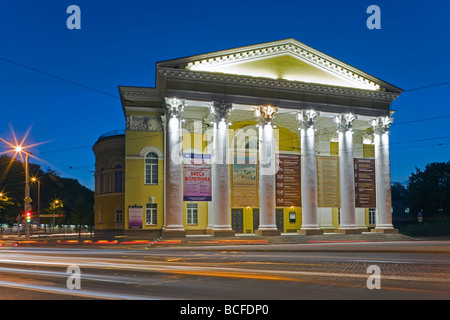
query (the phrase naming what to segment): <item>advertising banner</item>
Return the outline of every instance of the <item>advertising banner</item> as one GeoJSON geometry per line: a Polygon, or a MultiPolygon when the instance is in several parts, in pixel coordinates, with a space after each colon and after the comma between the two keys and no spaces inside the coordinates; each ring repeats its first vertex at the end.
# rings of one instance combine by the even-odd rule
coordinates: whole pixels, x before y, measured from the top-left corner
{"type": "Polygon", "coordinates": [[[130,206],[128,212],[128,222],[129,228],[142,228],[143,214],[143,210],[141,206],[130,206]]]}
{"type": "Polygon", "coordinates": [[[317,166],[317,187],[318,207],[329,207],[333,208],[340,207],[339,172],[339,158],[331,156],[317,156],[316,160],[317,166]]]}
{"type": "Polygon", "coordinates": [[[279,207],[301,206],[301,156],[294,154],[278,154],[278,171],[276,175],[276,206],[279,207]]]}
{"type": "Polygon", "coordinates": [[[248,206],[255,207],[259,207],[258,179],[257,170],[257,160],[256,156],[236,156],[233,158],[232,173],[231,204],[232,207],[244,207],[248,206]]]}
{"type": "Polygon", "coordinates": [[[355,193],[355,206],[362,208],[376,208],[375,185],[375,159],[354,158],[355,193]]]}
{"type": "Polygon", "coordinates": [[[205,154],[183,153],[184,171],[183,194],[183,201],[212,201],[211,169],[211,154],[205,154]]]}

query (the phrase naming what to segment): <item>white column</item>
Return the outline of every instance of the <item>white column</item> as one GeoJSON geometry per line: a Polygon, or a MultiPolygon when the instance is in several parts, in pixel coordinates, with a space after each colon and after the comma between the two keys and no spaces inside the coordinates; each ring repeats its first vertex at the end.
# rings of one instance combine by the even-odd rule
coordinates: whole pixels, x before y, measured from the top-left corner
{"type": "Polygon", "coordinates": [[[164,237],[181,237],[186,235],[183,225],[183,196],[182,187],[183,183],[182,158],[181,152],[182,148],[181,133],[181,116],[184,110],[185,102],[174,98],[166,98],[166,130],[165,171],[165,226],[163,232],[164,237]]]}
{"type": "Polygon", "coordinates": [[[280,235],[282,233],[277,229],[276,222],[276,216],[275,212],[276,206],[275,199],[275,183],[276,165],[274,147],[273,119],[277,111],[277,107],[267,106],[260,106],[256,111],[256,115],[259,121],[259,204],[260,224],[258,229],[255,233],[259,235],[270,236],[280,235]]]}
{"type": "Polygon", "coordinates": [[[361,233],[361,230],[356,228],[355,209],[355,192],[354,171],[353,148],[353,135],[352,128],[355,117],[351,114],[342,114],[335,117],[335,123],[338,129],[339,141],[339,162],[340,184],[340,200],[341,204],[340,211],[340,225],[337,232],[344,233],[361,233]]]}
{"type": "Polygon", "coordinates": [[[303,110],[298,113],[297,117],[300,126],[301,158],[301,175],[302,219],[302,228],[296,232],[303,234],[323,234],[323,231],[319,228],[317,210],[317,172],[316,165],[315,142],[315,132],[314,125],[317,119],[318,113],[312,110],[303,110]]]}
{"type": "MultiPolygon", "coordinates": [[[[364,132],[362,131],[354,131],[353,140],[353,156],[356,158],[362,158],[364,157],[363,146],[363,136],[364,132]]],[[[366,225],[365,216],[365,208],[360,208],[356,207],[355,210],[355,223],[357,228],[362,230],[363,231],[367,231],[368,229],[366,225]]]]}
{"type": "Polygon", "coordinates": [[[391,117],[385,116],[387,117],[379,117],[371,122],[374,132],[375,156],[375,172],[376,194],[376,205],[377,209],[376,228],[371,231],[389,233],[398,232],[393,228],[392,221],[392,214],[391,210],[392,206],[391,199],[390,161],[389,156],[389,127],[392,122],[391,117]]]}
{"type": "Polygon", "coordinates": [[[214,217],[214,225],[212,233],[215,236],[234,236],[235,232],[231,227],[230,194],[230,177],[228,155],[228,123],[229,113],[231,109],[231,104],[223,104],[213,103],[210,108],[213,118],[214,125],[213,132],[212,168],[213,190],[212,194],[214,217]]]}

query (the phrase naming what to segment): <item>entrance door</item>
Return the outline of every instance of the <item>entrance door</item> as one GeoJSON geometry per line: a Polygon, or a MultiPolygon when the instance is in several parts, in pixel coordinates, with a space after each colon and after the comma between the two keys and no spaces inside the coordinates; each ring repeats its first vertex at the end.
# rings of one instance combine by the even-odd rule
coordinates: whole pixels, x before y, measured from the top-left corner
{"type": "Polygon", "coordinates": [[[257,229],[258,230],[260,222],[259,208],[254,208],[253,211],[253,233],[255,233],[257,229]]]}
{"type": "Polygon", "coordinates": [[[231,219],[232,217],[232,228],[235,232],[236,233],[243,233],[243,209],[232,209],[232,214],[231,219]]]}
{"type": "Polygon", "coordinates": [[[282,232],[284,232],[284,213],[283,209],[276,209],[276,223],[277,229],[281,231],[282,232]]]}

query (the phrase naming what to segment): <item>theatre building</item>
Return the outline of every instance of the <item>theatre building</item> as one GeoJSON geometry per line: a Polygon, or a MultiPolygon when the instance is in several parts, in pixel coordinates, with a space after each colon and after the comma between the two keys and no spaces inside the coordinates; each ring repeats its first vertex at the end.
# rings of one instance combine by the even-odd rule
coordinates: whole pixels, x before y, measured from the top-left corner
{"type": "Polygon", "coordinates": [[[401,94],[401,89],[292,39],[277,41],[165,61],[157,62],[155,87],[119,86],[124,116],[124,132],[115,132],[100,137],[93,148],[96,157],[95,224],[96,232],[146,236],[182,237],[193,234],[209,234],[215,236],[232,236],[244,233],[271,236],[282,233],[315,234],[334,232],[356,234],[365,231],[391,233],[396,231],[392,226],[389,151],[389,130],[392,119],[391,102],[401,94]]]}

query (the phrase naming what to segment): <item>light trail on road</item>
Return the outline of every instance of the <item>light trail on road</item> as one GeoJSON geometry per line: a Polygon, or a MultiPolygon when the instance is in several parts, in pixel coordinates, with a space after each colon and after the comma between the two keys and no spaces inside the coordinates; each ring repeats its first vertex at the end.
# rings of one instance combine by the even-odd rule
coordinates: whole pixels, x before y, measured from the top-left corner
{"type": "Polygon", "coordinates": [[[268,250],[262,251],[260,246],[255,250],[234,250],[216,247],[210,251],[193,247],[185,248],[123,248],[117,249],[95,248],[0,248],[0,286],[51,293],[66,297],[75,296],[79,298],[106,299],[191,299],[227,298],[244,299],[250,290],[254,299],[296,299],[320,297],[347,298],[360,299],[365,297],[406,299],[411,298],[450,299],[450,273],[449,254],[438,255],[434,252],[417,254],[413,253],[349,252],[308,252],[268,250]],[[73,264],[82,269],[81,276],[84,285],[82,290],[69,290],[64,286],[67,278],[66,268],[73,264]],[[367,266],[377,264],[382,270],[382,290],[373,291],[367,290],[367,266]],[[212,288],[217,288],[212,295],[208,293],[212,288]],[[38,283],[43,280],[47,285],[38,283]],[[17,283],[17,278],[24,279],[17,283]]]}

